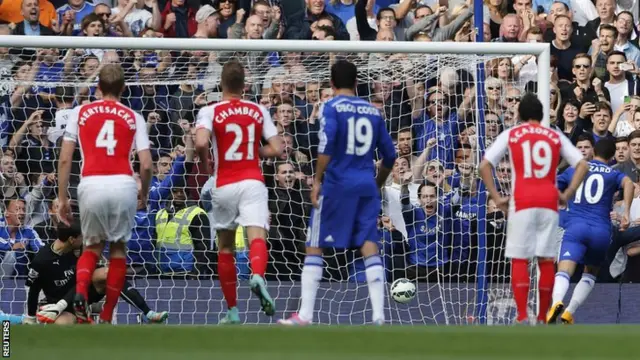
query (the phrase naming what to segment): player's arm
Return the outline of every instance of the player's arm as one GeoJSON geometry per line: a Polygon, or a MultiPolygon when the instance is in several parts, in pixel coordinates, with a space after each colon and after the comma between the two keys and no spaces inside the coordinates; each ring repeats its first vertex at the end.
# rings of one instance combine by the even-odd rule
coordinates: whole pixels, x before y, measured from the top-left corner
{"type": "Polygon", "coordinates": [[[391,138],[386,128],[384,120],[382,119],[378,122],[379,130],[378,128],[379,134],[377,148],[382,158],[381,164],[378,168],[378,171],[376,181],[378,188],[381,189],[385,184],[397,157],[395,147],[391,138]]]}
{"type": "Polygon", "coordinates": [[[568,186],[563,193],[562,197],[565,202],[572,197],[577,189],[583,181],[589,170],[589,166],[586,160],[584,160],[582,154],[571,142],[564,134],[559,133],[561,144],[560,151],[561,155],[569,164],[571,166],[575,168],[572,178],[568,186]]]}
{"type": "Polygon", "coordinates": [[[141,182],[141,190],[140,197],[145,205],[148,198],[151,181],[153,174],[153,163],[150,151],[150,143],[144,118],[140,114],[136,114],[136,123],[135,144],[140,166],[139,171],[141,182]]]}
{"type": "Polygon", "coordinates": [[[212,107],[207,106],[198,111],[196,122],[196,131],[195,148],[200,161],[201,167],[206,174],[210,174],[209,161],[209,156],[210,150],[209,146],[212,135],[213,127],[214,112],[212,107]]]}
{"type": "Polygon", "coordinates": [[[623,197],[624,207],[624,217],[625,221],[621,222],[622,230],[624,230],[628,227],[630,219],[630,212],[631,206],[634,196],[634,190],[635,190],[633,181],[628,177],[624,176],[622,180],[623,197]]]}
{"type": "Polygon", "coordinates": [[[273,122],[269,113],[265,108],[261,106],[261,110],[263,115],[264,122],[263,123],[263,138],[267,141],[267,145],[263,146],[259,149],[260,157],[265,158],[269,158],[278,157],[283,154],[284,147],[284,143],[282,137],[278,135],[277,129],[273,122]]]}
{"type": "Polygon", "coordinates": [[[320,127],[318,135],[319,139],[318,152],[318,157],[316,165],[316,171],[314,181],[314,186],[320,186],[323,180],[324,174],[334,152],[335,146],[335,140],[337,129],[336,116],[335,109],[329,106],[323,104],[320,110],[321,117],[320,118],[320,127]]]}
{"type": "Polygon", "coordinates": [[[502,197],[498,191],[494,179],[493,170],[504,156],[508,149],[509,131],[504,131],[497,137],[495,141],[485,152],[484,158],[479,167],[479,174],[483,181],[491,197],[497,203],[502,197]]]}
{"type": "Polygon", "coordinates": [[[64,222],[71,211],[68,204],[69,200],[68,188],[72,162],[77,140],[78,132],[78,112],[75,108],[66,126],[61,149],[58,167],[58,196],[61,207],[60,212],[61,218],[64,222]]]}
{"type": "Polygon", "coordinates": [[[34,261],[30,267],[25,285],[28,289],[27,296],[27,316],[35,318],[37,312],[38,304],[38,300],[39,294],[42,289],[40,274],[38,263],[34,261]]]}

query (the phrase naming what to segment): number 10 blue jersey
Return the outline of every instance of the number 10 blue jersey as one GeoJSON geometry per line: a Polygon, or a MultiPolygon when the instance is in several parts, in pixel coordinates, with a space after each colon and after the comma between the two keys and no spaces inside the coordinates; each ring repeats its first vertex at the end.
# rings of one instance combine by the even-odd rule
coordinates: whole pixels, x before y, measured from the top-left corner
{"type": "MultiPolygon", "coordinates": [[[[589,171],[582,183],[577,189],[573,199],[569,204],[563,228],[565,229],[559,255],[559,261],[568,260],[587,265],[600,266],[604,259],[611,240],[612,232],[610,217],[615,194],[622,186],[624,174],[599,161],[594,160],[589,162],[589,171]]],[[[573,176],[574,168],[569,168],[558,177],[558,187],[561,191],[567,188],[573,176]]]]}

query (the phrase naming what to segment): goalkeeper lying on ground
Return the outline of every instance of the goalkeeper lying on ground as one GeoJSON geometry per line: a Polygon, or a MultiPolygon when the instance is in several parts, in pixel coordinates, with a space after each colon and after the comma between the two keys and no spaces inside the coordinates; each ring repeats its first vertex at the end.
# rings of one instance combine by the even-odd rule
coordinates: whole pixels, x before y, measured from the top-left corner
{"type": "MultiPolygon", "coordinates": [[[[58,227],[58,238],[50,245],[42,247],[31,262],[26,284],[29,288],[27,300],[27,314],[23,318],[23,323],[41,323],[72,324],[77,322],[73,309],[73,299],[75,292],[76,268],[77,258],[75,251],[82,248],[82,239],[80,223],[77,219],[71,226],[60,223],[58,227]],[[46,297],[47,303],[38,310],[38,297],[41,289],[46,297]]],[[[126,282],[121,297],[144,314],[149,322],[156,323],[165,321],[169,313],[151,311],[141,294],[133,288],[130,283],[126,282]]],[[[104,297],[105,283],[107,275],[108,267],[102,267],[95,270],[93,277],[93,283],[89,291],[89,304],[97,303],[104,297]]]]}

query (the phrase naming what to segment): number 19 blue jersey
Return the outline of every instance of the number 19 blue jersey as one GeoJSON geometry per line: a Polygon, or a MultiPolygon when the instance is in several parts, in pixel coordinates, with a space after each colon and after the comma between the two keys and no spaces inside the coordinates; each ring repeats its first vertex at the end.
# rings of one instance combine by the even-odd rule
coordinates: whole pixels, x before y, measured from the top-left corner
{"type": "Polygon", "coordinates": [[[321,111],[319,139],[319,153],[332,156],[323,180],[323,193],[341,193],[365,195],[370,195],[379,193],[375,183],[375,153],[377,148],[383,159],[383,163],[385,167],[391,168],[396,157],[393,143],[386,129],[384,118],[376,107],[357,97],[340,95],[325,103],[321,111]]]}
{"type": "Polygon", "coordinates": [[[394,145],[386,129],[384,119],[379,110],[367,102],[357,97],[340,95],[325,103],[321,110],[318,152],[331,157],[324,175],[319,203],[319,207],[312,210],[307,245],[312,247],[359,248],[367,241],[379,241],[380,236],[377,229],[377,220],[381,207],[381,202],[376,182],[375,151],[379,151],[382,158],[382,165],[387,168],[392,168],[396,157],[394,145]]]}

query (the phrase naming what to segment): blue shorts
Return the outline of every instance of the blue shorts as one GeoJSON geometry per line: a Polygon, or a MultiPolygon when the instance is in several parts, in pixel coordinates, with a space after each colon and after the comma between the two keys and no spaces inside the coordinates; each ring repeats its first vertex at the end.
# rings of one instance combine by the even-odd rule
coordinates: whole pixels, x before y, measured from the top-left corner
{"type": "Polygon", "coordinates": [[[583,223],[573,223],[566,227],[563,237],[559,255],[559,261],[565,260],[569,260],[586,265],[599,266],[604,262],[612,237],[612,227],[601,224],[596,225],[583,223]]]}
{"type": "Polygon", "coordinates": [[[313,208],[310,217],[309,231],[306,245],[310,247],[347,249],[359,248],[367,241],[380,242],[377,221],[381,207],[381,201],[379,195],[366,197],[362,196],[351,197],[342,195],[340,196],[322,195],[319,199],[319,208],[313,208]]]}

